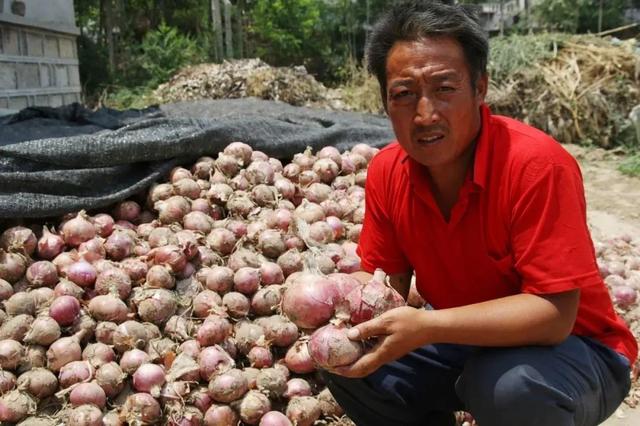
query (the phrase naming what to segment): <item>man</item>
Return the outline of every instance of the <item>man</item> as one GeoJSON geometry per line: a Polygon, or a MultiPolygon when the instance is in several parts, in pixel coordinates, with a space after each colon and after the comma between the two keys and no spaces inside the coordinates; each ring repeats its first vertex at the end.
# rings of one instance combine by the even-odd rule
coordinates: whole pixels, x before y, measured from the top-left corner
{"type": "Polygon", "coordinates": [[[374,347],[356,363],[325,374],[331,392],[358,426],[397,425],[454,425],[453,411],[468,410],[481,426],[523,425],[597,425],[619,406],[630,387],[630,367],[637,355],[637,344],[626,325],[614,312],[608,292],[598,272],[593,245],[588,231],[582,178],[576,161],[551,137],[516,120],[492,115],[484,102],[488,85],[487,66],[488,40],[474,17],[462,6],[435,1],[409,1],[394,7],[374,26],[367,49],[368,67],[380,82],[382,99],[398,140],[379,152],[370,164],[366,189],[366,213],[359,247],[362,269],[358,277],[366,282],[376,267],[388,272],[392,285],[406,297],[413,271],[419,292],[435,309],[397,308],[350,330],[352,340],[376,338],[374,347]]]}

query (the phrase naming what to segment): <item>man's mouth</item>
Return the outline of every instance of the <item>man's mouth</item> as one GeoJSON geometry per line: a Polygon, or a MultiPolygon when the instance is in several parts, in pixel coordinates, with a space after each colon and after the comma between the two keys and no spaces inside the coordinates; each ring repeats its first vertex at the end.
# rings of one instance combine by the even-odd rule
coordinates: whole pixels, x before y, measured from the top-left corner
{"type": "Polygon", "coordinates": [[[438,143],[439,142],[444,138],[444,134],[436,134],[434,135],[423,136],[418,138],[417,139],[418,143],[427,145],[432,144],[438,143]]]}

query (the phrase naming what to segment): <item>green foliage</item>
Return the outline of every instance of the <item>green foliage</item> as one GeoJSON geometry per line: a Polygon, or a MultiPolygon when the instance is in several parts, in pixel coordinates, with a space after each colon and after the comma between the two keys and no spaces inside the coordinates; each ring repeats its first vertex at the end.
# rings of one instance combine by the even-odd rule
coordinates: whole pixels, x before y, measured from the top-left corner
{"type": "Polygon", "coordinates": [[[619,167],[619,170],[626,175],[640,177],[640,154],[636,153],[626,158],[619,167]]]}
{"type": "Polygon", "coordinates": [[[515,34],[507,36],[500,36],[492,38],[491,42],[489,62],[489,73],[492,79],[498,82],[502,82],[510,78],[514,78],[516,74],[523,71],[532,69],[536,64],[540,64],[556,55],[564,40],[570,37],[566,34],[554,33],[549,34],[527,35],[519,35],[515,34]]]}
{"type": "Polygon", "coordinates": [[[292,64],[302,64],[308,66],[312,58],[326,54],[325,48],[327,44],[326,34],[322,34],[321,8],[323,4],[314,0],[257,0],[251,11],[251,22],[250,33],[254,40],[254,46],[256,55],[273,65],[280,66],[292,64]]]}
{"type": "MultiPolygon", "coordinates": [[[[542,0],[534,6],[533,12],[540,24],[548,29],[559,31],[574,33],[598,32],[600,0],[542,0]]],[[[619,26],[623,21],[624,9],[627,3],[627,0],[607,0],[602,2],[603,11],[602,18],[602,29],[605,30],[619,26]]]]}
{"type": "Polygon", "coordinates": [[[140,45],[133,48],[129,55],[137,59],[125,73],[126,77],[126,83],[150,87],[154,87],[167,80],[176,70],[185,65],[195,63],[205,59],[205,53],[194,39],[179,33],[177,29],[161,24],[158,29],[147,34],[140,45]]]}

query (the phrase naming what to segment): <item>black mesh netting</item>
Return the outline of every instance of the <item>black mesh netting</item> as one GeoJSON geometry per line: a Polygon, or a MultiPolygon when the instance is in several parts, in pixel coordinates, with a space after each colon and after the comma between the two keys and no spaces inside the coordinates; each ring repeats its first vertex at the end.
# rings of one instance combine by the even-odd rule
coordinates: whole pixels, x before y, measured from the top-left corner
{"type": "Polygon", "coordinates": [[[59,108],[29,108],[0,120],[0,218],[25,218],[48,217],[82,209],[89,210],[104,207],[138,193],[167,175],[174,166],[191,162],[201,155],[215,156],[231,141],[242,141],[270,156],[285,160],[309,146],[316,150],[329,144],[345,151],[359,142],[378,147],[385,145],[394,137],[387,118],[356,113],[336,112],[297,107],[276,102],[253,99],[236,99],[187,102],[140,110],[122,112],[106,109],[92,112],[78,105],[71,105],[59,108]]]}

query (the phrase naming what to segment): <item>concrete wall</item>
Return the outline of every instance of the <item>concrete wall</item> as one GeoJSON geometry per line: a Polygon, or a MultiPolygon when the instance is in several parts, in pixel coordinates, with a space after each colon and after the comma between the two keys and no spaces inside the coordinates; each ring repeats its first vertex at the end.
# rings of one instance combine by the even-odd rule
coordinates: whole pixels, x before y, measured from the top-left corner
{"type": "Polygon", "coordinates": [[[77,29],[74,22],[73,0],[25,0],[16,4],[13,0],[0,0],[0,109],[13,111],[30,106],[57,106],[81,101],[81,86],[79,76],[77,50],[77,29]]]}

